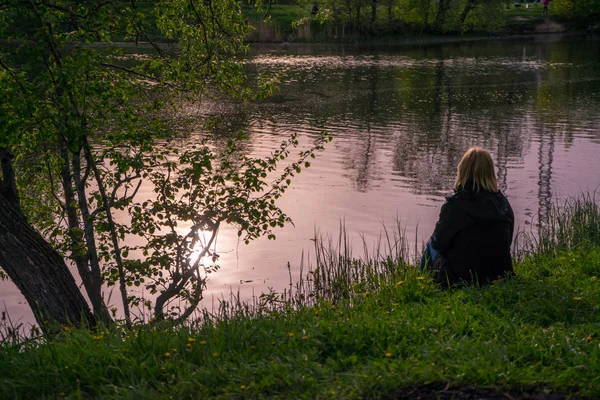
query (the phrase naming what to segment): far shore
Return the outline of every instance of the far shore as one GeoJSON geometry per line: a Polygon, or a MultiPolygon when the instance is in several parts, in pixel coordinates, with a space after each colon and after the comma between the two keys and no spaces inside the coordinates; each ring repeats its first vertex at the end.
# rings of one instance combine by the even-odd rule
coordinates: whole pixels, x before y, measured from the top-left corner
{"type": "Polygon", "coordinates": [[[346,41],[279,42],[249,42],[250,46],[269,47],[279,47],[300,48],[308,45],[312,47],[324,46],[381,46],[385,47],[408,46],[423,46],[441,44],[463,43],[470,42],[494,41],[543,39],[544,40],[559,40],[565,37],[587,36],[593,34],[583,31],[570,31],[572,32],[548,33],[537,33],[506,35],[434,35],[412,36],[399,36],[391,38],[364,38],[364,40],[346,41]]]}
{"type": "MultiPolygon", "coordinates": [[[[537,33],[502,35],[434,35],[410,36],[399,36],[384,38],[379,38],[367,37],[351,41],[308,41],[276,42],[247,42],[250,46],[250,53],[258,48],[261,50],[266,49],[314,47],[341,47],[352,46],[367,47],[371,46],[380,47],[398,47],[425,46],[441,44],[466,43],[472,42],[522,40],[541,40],[546,41],[559,40],[566,37],[588,36],[595,34],[579,30],[581,31],[574,31],[554,33],[537,33]]],[[[114,41],[110,42],[97,42],[91,43],[88,45],[101,47],[111,45],[123,48],[144,47],[152,46],[151,42],[114,41]]],[[[159,46],[169,44],[164,42],[158,42],[159,46]]],[[[4,40],[0,40],[0,43],[7,42],[4,40]]]]}

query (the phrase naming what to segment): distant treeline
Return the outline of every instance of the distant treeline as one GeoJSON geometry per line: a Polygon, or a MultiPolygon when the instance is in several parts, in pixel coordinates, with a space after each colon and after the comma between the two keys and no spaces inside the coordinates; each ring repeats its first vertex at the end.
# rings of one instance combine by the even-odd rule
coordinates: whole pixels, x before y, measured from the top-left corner
{"type": "Polygon", "coordinates": [[[499,29],[505,24],[505,11],[507,4],[507,0],[378,0],[323,0],[318,15],[330,21],[335,25],[343,27],[346,32],[357,34],[399,33],[414,32],[430,32],[437,33],[479,30],[491,31],[499,29]]]}
{"type": "MultiPolygon", "coordinates": [[[[246,38],[250,41],[321,40],[341,39],[345,37],[399,35],[482,33],[502,34],[525,33],[544,21],[541,0],[240,0],[229,0],[238,3],[253,29],[246,38]]],[[[600,0],[550,0],[550,19],[563,23],[569,28],[600,30],[600,0]]],[[[155,1],[134,1],[136,9],[148,36],[139,40],[150,39],[160,41],[165,39],[156,26],[155,6],[160,2],[155,1]]],[[[64,32],[70,32],[77,29],[78,21],[76,9],[71,7],[75,16],[64,21],[64,32]]],[[[14,32],[22,32],[28,24],[18,22],[23,16],[14,16],[14,32]]],[[[111,38],[116,41],[131,40],[126,31],[111,38]]]]}
{"type": "MultiPolygon", "coordinates": [[[[295,15],[296,25],[310,25],[313,37],[320,36],[338,38],[350,35],[357,36],[365,36],[395,34],[433,34],[477,32],[498,33],[518,31],[520,26],[544,23],[541,0],[314,0],[281,0],[262,7],[272,12],[272,23],[277,24],[283,34],[295,31],[295,25],[289,26],[286,22],[295,15]]],[[[551,19],[567,23],[571,27],[586,29],[600,23],[600,0],[551,0],[549,6],[551,19]]]]}

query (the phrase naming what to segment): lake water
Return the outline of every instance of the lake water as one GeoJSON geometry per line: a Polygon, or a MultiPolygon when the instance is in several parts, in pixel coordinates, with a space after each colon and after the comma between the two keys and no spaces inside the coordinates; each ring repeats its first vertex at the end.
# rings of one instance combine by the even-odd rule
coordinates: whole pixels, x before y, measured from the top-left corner
{"type": "MultiPolygon", "coordinates": [[[[308,259],[313,252],[314,230],[336,236],[342,220],[358,246],[360,234],[371,244],[381,232],[383,222],[391,226],[398,217],[413,241],[422,241],[432,233],[444,197],[451,193],[457,162],[468,147],[479,144],[493,153],[500,185],[511,202],[519,229],[528,229],[546,215],[551,200],[596,190],[600,184],[600,40],[596,37],[543,37],[410,47],[379,46],[375,47],[282,44],[254,46],[248,65],[250,71],[277,71],[282,73],[281,91],[264,102],[241,106],[219,104],[208,108],[205,114],[224,117],[228,124],[225,130],[242,129],[248,132],[247,152],[256,156],[270,154],[289,133],[297,132],[303,145],[326,129],[335,137],[309,168],[297,176],[279,204],[296,224],[277,231],[277,241],[258,240],[247,246],[238,242],[235,229],[221,229],[218,244],[221,270],[209,278],[206,304],[232,290],[247,298],[269,289],[282,290],[289,284],[288,261],[294,278],[298,277],[302,252],[308,259]]],[[[13,285],[2,283],[2,300],[13,319],[29,322],[34,318],[13,285]]]]}

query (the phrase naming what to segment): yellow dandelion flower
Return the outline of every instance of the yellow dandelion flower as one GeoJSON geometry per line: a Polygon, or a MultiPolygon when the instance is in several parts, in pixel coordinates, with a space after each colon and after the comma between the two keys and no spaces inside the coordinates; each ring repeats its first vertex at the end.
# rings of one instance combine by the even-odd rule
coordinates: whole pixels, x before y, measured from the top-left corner
{"type": "Polygon", "coordinates": [[[318,316],[319,314],[319,310],[315,310],[314,313],[315,316],[318,316]]]}
{"type": "Polygon", "coordinates": [[[244,389],[245,391],[246,387],[245,385],[241,385],[240,387],[243,391],[244,389]]]}
{"type": "Polygon", "coordinates": [[[386,355],[384,356],[389,358],[393,355],[389,352],[385,354],[386,355]]]}
{"type": "Polygon", "coordinates": [[[186,346],[187,348],[191,348],[192,346],[192,344],[191,343],[187,343],[186,346]]]}
{"type": "Polygon", "coordinates": [[[191,343],[195,342],[196,340],[196,339],[192,337],[188,337],[187,341],[191,343]]]}
{"type": "Polygon", "coordinates": [[[597,280],[597,277],[596,276],[593,276],[589,279],[593,281],[597,280]]]}
{"type": "Polygon", "coordinates": [[[594,338],[590,335],[591,336],[587,336],[586,339],[587,342],[591,342],[593,339],[594,338]]]}
{"type": "Polygon", "coordinates": [[[307,341],[309,337],[308,336],[304,336],[303,335],[302,340],[307,341]]]}
{"type": "Polygon", "coordinates": [[[164,354],[165,358],[170,358],[171,356],[172,355],[168,352],[167,352],[164,354]]]}
{"type": "Polygon", "coordinates": [[[177,352],[177,349],[176,348],[172,348],[172,352],[177,352]]]}
{"type": "Polygon", "coordinates": [[[70,332],[71,330],[71,328],[65,325],[63,325],[63,330],[66,332],[70,332]]]}
{"type": "Polygon", "coordinates": [[[207,343],[207,342],[203,340],[203,341],[198,342],[202,345],[206,345],[207,343]]]}
{"type": "Polygon", "coordinates": [[[397,282],[396,285],[401,285],[405,283],[405,281],[403,280],[401,280],[397,282]]]}
{"type": "Polygon", "coordinates": [[[219,353],[218,352],[214,352],[213,355],[213,357],[218,357],[219,355],[219,353]]]}
{"type": "Polygon", "coordinates": [[[420,327],[420,331],[424,332],[426,330],[423,326],[421,329],[420,327]]]}
{"type": "Polygon", "coordinates": [[[294,333],[292,332],[288,332],[288,337],[294,337],[294,333]]]}
{"type": "Polygon", "coordinates": [[[363,293],[364,297],[370,296],[368,295],[370,294],[368,291],[363,293]]]}
{"type": "Polygon", "coordinates": [[[93,336],[93,340],[97,340],[96,341],[103,339],[102,338],[101,334],[100,336],[93,336]]]}
{"type": "Polygon", "coordinates": [[[424,277],[422,276],[420,276],[415,279],[419,280],[424,280],[424,277]]]}
{"type": "Polygon", "coordinates": [[[117,309],[116,307],[112,307],[110,310],[113,315],[114,316],[115,316],[117,309]]]}
{"type": "Polygon", "coordinates": [[[574,297],[573,300],[578,302],[582,300],[582,298],[580,297],[574,297]]]}

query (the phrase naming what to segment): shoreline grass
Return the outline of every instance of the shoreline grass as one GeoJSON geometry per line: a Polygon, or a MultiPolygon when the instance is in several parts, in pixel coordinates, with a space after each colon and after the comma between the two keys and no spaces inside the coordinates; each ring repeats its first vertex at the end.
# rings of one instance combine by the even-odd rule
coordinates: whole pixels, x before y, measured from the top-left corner
{"type": "Polygon", "coordinates": [[[58,337],[0,345],[0,398],[253,398],[272,397],[295,398],[392,398],[433,386],[437,397],[448,387],[545,398],[549,393],[561,393],[569,398],[594,399],[600,397],[600,261],[599,212],[595,197],[589,196],[557,206],[546,229],[541,229],[534,247],[515,264],[516,275],[487,286],[470,286],[444,291],[403,261],[407,256],[402,230],[383,236],[379,247],[357,260],[345,245],[347,237],[336,241],[321,240],[321,261],[292,292],[266,294],[251,305],[232,298],[213,313],[206,312],[185,326],[147,325],[128,331],[118,326],[94,331],[65,329],[58,337]]]}
{"type": "Polygon", "coordinates": [[[591,399],[600,395],[600,314],[597,307],[600,294],[600,249],[596,248],[562,252],[556,256],[537,255],[516,265],[517,276],[486,287],[470,286],[459,290],[441,291],[428,279],[415,274],[402,281],[384,280],[376,292],[362,292],[353,299],[334,304],[324,300],[315,306],[279,311],[223,313],[217,317],[206,315],[202,323],[174,329],[144,326],[129,332],[114,327],[104,331],[66,331],[59,337],[42,344],[4,345],[0,348],[0,398],[100,397],[105,398],[181,398],[230,397],[342,398],[389,397],[404,389],[435,383],[458,387],[465,386],[520,393],[555,392],[591,399]]]}

